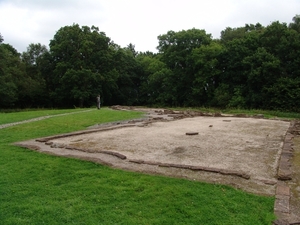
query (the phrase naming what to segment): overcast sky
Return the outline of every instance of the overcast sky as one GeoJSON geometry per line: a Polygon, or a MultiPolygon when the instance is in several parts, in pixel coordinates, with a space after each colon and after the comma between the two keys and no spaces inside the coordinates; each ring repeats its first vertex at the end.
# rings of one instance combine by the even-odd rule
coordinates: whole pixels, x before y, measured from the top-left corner
{"type": "Polygon", "coordinates": [[[83,26],[96,26],[121,47],[125,47],[130,43],[135,44],[135,50],[144,52],[147,51],[157,52],[156,48],[158,44],[157,36],[166,33],[170,30],[177,31],[192,29],[192,28],[203,29],[215,38],[219,38],[221,31],[228,27],[234,28],[243,26],[247,23],[250,24],[261,23],[264,27],[275,21],[290,23],[295,15],[300,13],[300,0],[180,0],[0,0],[0,32],[4,39],[4,43],[10,44],[20,52],[25,51],[30,43],[40,43],[48,47],[50,41],[61,27],[72,25],[74,23],[83,26]]]}

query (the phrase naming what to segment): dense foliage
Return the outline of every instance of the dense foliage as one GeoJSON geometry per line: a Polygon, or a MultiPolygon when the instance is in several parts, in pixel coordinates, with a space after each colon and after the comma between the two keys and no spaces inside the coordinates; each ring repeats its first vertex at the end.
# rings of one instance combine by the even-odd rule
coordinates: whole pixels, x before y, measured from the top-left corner
{"type": "Polygon", "coordinates": [[[247,24],[243,27],[233,28],[228,27],[222,31],[220,39],[214,39],[204,30],[192,29],[175,32],[171,31],[158,36],[158,53],[146,52],[136,52],[133,43],[123,49],[114,42],[96,27],[80,26],[76,24],[60,28],[50,42],[49,48],[40,44],[30,44],[26,51],[21,54],[8,44],[3,44],[3,38],[0,34],[0,108],[46,107],[86,107],[95,105],[96,97],[100,93],[102,104],[181,106],[202,106],[223,108],[227,107],[261,109],[267,109],[300,112],[300,18],[297,14],[289,25],[276,21],[265,27],[260,24],[247,24]]]}

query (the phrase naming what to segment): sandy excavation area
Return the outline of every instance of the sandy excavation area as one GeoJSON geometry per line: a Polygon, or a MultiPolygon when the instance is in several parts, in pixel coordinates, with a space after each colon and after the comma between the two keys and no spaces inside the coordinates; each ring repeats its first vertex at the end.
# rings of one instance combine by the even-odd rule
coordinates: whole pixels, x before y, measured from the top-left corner
{"type": "Polygon", "coordinates": [[[159,109],[122,106],[112,106],[111,110],[135,110],[145,112],[145,118],[127,121],[119,121],[103,124],[96,124],[84,130],[80,131],[19,142],[14,144],[40,152],[59,156],[76,158],[91,161],[119,169],[155,175],[174,177],[216,184],[224,184],[256,194],[275,196],[274,213],[279,217],[277,225],[287,221],[291,224],[298,224],[300,220],[299,209],[299,200],[300,192],[299,187],[300,175],[299,170],[300,148],[300,122],[296,120],[287,121],[274,119],[266,119],[260,114],[250,117],[242,114],[234,115],[225,115],[218,113],[205,113],[197,111],[174,111],[166,109],[159,109]]]}
{"type": "Polygon", "coordinates": [[[150,124],[144,127],[134,126],[87,134],[72,136],[53,140],[51,142],[66,145],[72,147],[91,150],[95,152],[103,150],[118,152],[127,157],[127,159],[153,161],[161,163],[169,163],[189,165],[211,167],[241,171],[248,173],[254,178],[264,177],[270,179],[274,178],[276,170],[278,153],[282,146],[283,137],[290,123],[279,121],[262,120],[239,118],[232,118],[228,121],[223,118],[215,118],[197,117],[168,122],[159,122],[150,124]],[[194,132],[199,134],[188,135],[185,133],[192,133],[194,132]]]}
{"type": "Polygon", "coordinates": [[[69,157],[74,157],[101,163],[117,168],[146,173],[163,175],[216,183],[227,184],[254,193],[266,195],[274,195],[276,185],[278,164],[284,139],[290,123],[285,121],[251,118],[195,116],[197,117],[169,120],[157,120],[150,122],[145,122],[122,124],[112,124],[111,126],[99,127],[81,132],[59,136],[50,137],[38,140],[32,140],[22,143],[36,150],[69,157]]]}

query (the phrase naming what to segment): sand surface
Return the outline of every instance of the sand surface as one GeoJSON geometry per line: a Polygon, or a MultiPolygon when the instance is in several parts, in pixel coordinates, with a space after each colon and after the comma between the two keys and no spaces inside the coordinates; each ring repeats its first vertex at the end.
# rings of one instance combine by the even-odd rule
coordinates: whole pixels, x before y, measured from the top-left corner
{"type": "Polygon", "coordinates": [[[71,134],[47,138],[41,141],[31,140],[21,143],[37,150],[63,156],[80,158],[106,164],[117,168],[146,173],[163,175],[216,183],[227,184],[254,193],[266,195],[274,195],[277,181],[277,174],[278,162],[282,148],[284,138],[290,123],[285,121],[251,118],[227,117],[197,116],[181,119],[170,119],[156,120],[124,124],[112,124],[104,127],[96,126],[89,130],[81,132],[75,132],[71,134]]]}

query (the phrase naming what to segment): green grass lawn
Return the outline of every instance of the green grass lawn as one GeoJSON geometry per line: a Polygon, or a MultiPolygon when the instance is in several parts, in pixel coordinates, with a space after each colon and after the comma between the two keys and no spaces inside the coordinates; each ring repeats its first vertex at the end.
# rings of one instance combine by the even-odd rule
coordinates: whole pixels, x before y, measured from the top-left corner
{"type": "MultiPolygon", "coordinates": [[[[250,194],[227,186],[202,183],[194,181],[156,176],[118,170],[94,163],[68,158],[63,158],[40,153],[11,145],[13,142],[62,133],[83,129],[94,124],[142,117],[142,112],[114,111],[107,108],[103,109],[55,117],[40,121],[0,129],[0,225],[31,224],[122,224],[183,224],[250,224],[256,225],[263,224],[270,225],[275,218],[273,211],[274,198],[250,194]]],[[[10,119],[8,112],[5,122],[16,121],[16,112],[10,119]]],[[[18,112],[20,120],[27,118],[26,112],[18,112]]],[[[44,113],[37,111],[36,116],[38,117],[44,113]]],[[[74,109],[68,112],[78,111],[74,109]]]]}
{"type": "Polygon", "coordinates": [[[12,112],[10,113],[0,112],[0,126],[1,124],[17,122],[34,118],[46,116],[57,115],[67,113],[74,113],[84,111],[89,109],[75,109],[77,110],[71,109],[66,109],[64,110],[31,110],[20,112],[12,112]]]}

